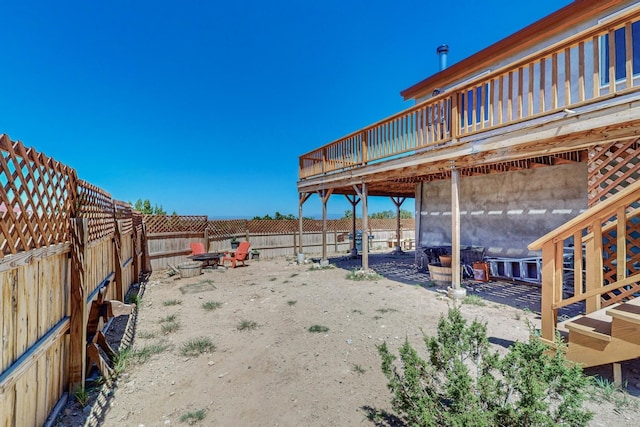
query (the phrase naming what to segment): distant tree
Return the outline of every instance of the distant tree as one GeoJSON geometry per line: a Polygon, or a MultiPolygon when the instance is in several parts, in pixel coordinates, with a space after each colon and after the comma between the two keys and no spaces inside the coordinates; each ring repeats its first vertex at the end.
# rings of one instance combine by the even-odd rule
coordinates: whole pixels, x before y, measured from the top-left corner
{"type": "Polygon", "coordinates": [[[292,214],[285,215],[280,213],[281,212],[276,211],[274,217],[273,217],[268,214],[265,215],[261,217],[262,216],[255,216],[254,215],[253,220],[294,220],[298,218],[292,214]]]}
{"type": "MultiPolygon", "coordinates": [[[[370,218],[375,219],[389,219],[396,218],[396,211],[390,210],[374,213],[369,215],[370,218]]],[[[413,218],[413,214],[408,210],[400,209],[400,219],[409,219],[413,218]]]]}
{"type": "MultiPolygon", "coordinates": [[[[157,205],[157,204],[152,207],[149,199],[141,200],[143,199],[138,199],[134,205],[134,209],[144,214],[166,215],[166,211],[162,207],[157,205]]],[[[174,213],[175,215],[175,210],[174,213]]]]}
{"type": "MultiPolygon", "coordinates": [[[[392,219],[396,218],[396,211],[390,210],[378,212],[369,215],[369,218],[374,219],[392,219]]],[[[401,219],[409,219],[413,218],[412,212],[407,210],[401,209],[400,214],[401,219]]],[[[342,219],[353,219],[353,211],[350,209],[346,210],[342,219]]]]}

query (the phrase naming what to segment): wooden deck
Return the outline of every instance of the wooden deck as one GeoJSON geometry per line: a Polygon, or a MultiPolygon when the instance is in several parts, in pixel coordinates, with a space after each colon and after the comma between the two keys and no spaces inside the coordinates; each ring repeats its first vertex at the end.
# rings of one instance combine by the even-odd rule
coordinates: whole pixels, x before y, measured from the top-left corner
{"type": "Polygon", "coordinates": [[[487,70],[417,105],[300,156],[298,190],[302,193],[331,188],[334,194],[354,194],[352,184],[367,183],[370,195],[413,196],[416,182],[449,178],[452,166],[463,174],[493,173],[584,160],[584,149],[593,145],[639,137],[640,117],[639,93],[640,81],[634,60],[635,40],[633,34],[640,18],[640,10],[633,9],[617,17],[577,33],[571,37],[495,70],[487,70]],[[625,52],[624,66],[616,65],[616,53],[625,52]]]}

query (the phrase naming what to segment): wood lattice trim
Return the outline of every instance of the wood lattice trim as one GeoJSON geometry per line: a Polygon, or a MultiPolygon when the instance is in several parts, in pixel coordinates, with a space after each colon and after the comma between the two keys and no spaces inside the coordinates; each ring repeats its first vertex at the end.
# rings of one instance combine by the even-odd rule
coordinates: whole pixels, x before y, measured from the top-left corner
{"type": "Polygon", "coordinates": [[[25,148],[21,142],[13,142],[3,133],[0,137],[0,257],[69,241],[69,220],[72,214],[74,200],[76,193],[75,187],[77,179],[75,170],[58,162],[31,148],[25,148]]]}
{"type": "Polygon", "coordinates": [[[114,211],[114,203],[109,193],[83,180],[78,180],[78,203],[77,214],[78,218],[88,218],[88,241],[90,242],[99,240],[104,237],[111,235],[115,232],[114,211]]]}
{"type": "MultiPolygon", "coordinates": [[[[589,152],[588,181],[588,202],[590,207],[605,200],[640,179],[640,139],[631,139],[591,148],[589,152]]],[[[626,260],[624,264],[627,276],[634,275],[640,272],[640,218],[636,212],[637,206],[633,205],[627,208],[628,219],[626,229],[626,260]]],[[[603,286],[618,281],[619,272],[618,257],[616,245],[617,231],[615,227],[610,227],[602,232],[603,269],[603,286]]],[[[603,307],[619,302],[640,291],[640,283],[631,283],[624,291],[614,290],[601,295],[601,303],[603,307]]]]}
{"type": "MultiPolygon", "coordinates": [[[[267,234],[293,234],[299,232],[299,220],[210,220],[207,226],[208,235],[214,238],[227,238],[240,235],[248,234],[252,235],[267,234]]],[[[348,233],[352,231],[353,224],[351,219],[340,219],[338,220],[327,220],[327,231],[348,233]]],[[[381,230],[385,229],[392,230],[397,227],[397,219],[369,219],[368,226],[370,230],[381,230]]],[[[303,219],[303,232],[322,232],[323,228],[323,220],[303,219]]],[[[415,229],[415,219],[401,219],[401,227],[404,229],[415,229]]],[[[362,223],[361,219],[356,219],[356,229],[362,229],[362,223]]]]}
{"type": "Polygon", "coordinates": [[[590,207],[618,192],[640,178],[640,139],[624,140],[601,146],[595,146],[589,150],[588,185],[588,202],[590,207]]]}
{"type": "Polygon", "coordinates": [[[133,213],[131,205],[128,203],[121,201],[114,200],[114,208],[115,220],[120,221],[121,227],[121,233],[125,234],[129,234],[133,232],[133,213]]]}
{"type": "Polygon", "coordinates": [[[207,216],[201,216],[169,215],[150,215],[144,214],[144,221],[148,233],[179,232],[197,232],[204,233],[207,225],[207,216]]]}
{"type": "MultiPolygon", "coordinates": [[[[622,265],[625,270],[624,274],[629,277],[640,273],[640,214],[638,210],[628,206],[627,210],[626,233],[626,260],[622,265]]],[[[617,235],[615,227],[611,227],[602,232],[603,246],[603,265],[604,269],[603,276],[604,281],[603,285],[613,283],[619,280],[620,268],[616,245],[616,241],[617,235]]],[[[633,294],[640,292],[640,283],[632,283],[626,286],[624,290],[615,290],[603,294],[601,303],[602,307],[626,300],[633,294]]]]}

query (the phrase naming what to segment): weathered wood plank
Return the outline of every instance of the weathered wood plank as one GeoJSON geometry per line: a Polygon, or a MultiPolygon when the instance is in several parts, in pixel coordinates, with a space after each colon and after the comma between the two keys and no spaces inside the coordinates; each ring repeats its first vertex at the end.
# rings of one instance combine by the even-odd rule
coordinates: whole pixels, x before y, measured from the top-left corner
{"type": "Polygon", "coordinates": [[[9,368],[4,370],[0,376],[0,395],[4,394],[7,389],[11,388],[24,373],[28,371],[40,357],[59,341],[64,339],[64,335],[69,331],[70,325],[70,319],[66,318],[62,320],[26,352],[21,355],[9,368]]]}

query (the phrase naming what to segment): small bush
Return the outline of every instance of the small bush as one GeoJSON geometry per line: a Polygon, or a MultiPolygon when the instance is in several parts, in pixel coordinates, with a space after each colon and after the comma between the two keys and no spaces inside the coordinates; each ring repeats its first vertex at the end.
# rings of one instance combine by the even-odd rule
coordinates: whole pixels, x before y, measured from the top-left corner
{"type": "Polygon", "coordinates": [[[203,353],[207,353],[215,351],[216,347],[211,340],[207,337],[198,337],[200,338],[195,338],[188,341],[183,344],[181,350],[181,354],[184,356],[195,356],[199,355],[203,353]]]}
{"type": "Polygon", "coordinates": [[[177,299],[171,299],[173,300],[169,300],[163,301],[163,305],[166,306],[173,306],[182,304],[182,301],[177,299]]]}
{"type": "Polygon", "coordinates": [[[176,321],[177,320],[177,316],[174,314],[170,315],[169,315],[159,320],[159,323],[171,323],[176,321]]]}
{"type": "Polygon", "coordinates": [[[171,346],[163,342],[147,345],[140,349],[135,351],[130,355],[129,360],[135,361],[137,363],[144,363],[148,361],[154,354],[158,354],[163,352],[171,348],[171,346]]]}
{"type": "Polygon", "coordinates": [[[184,414],[180,417],[180,421],[187,424],[192,425],[199,421],[203,420],[205,418],[206,412],[203,408],[199,410],[195,411],[184,414]]]}
{"type": "Polygon", "coordinates": [[[88,402],[90,398],[88,389],[82,386],[76,386],[74,389],[73,394],[76,400],[81,406],[85,406],[88,402]]]}
{"type": "Polygon", "coordinates": [[[141,297],[137,296],[139,295],[137,294],[126,295],[125,302],[127,304],[136,304],[136,306],[140,307],[142,303],[142,301],[141,297]]]}
{"type": "Polygon", "coordinates": [[[221,307],[223,305],[221,302],[211,301],[207,301],[202,304],[202,308],[208,311],[212,311],[217,309],[221,307]]]}
{"type": "Polygon", "coordinates": [[[156,338],[157,335],[156,332],[152,331],[141,331],[136,333],[136,337],[143,339],[149,339],[156,338]]]}
{"type": "Polygon", "coordinates": [[[546,426],[559,425],[586,426],[593,415],[582,407],[589,382],[578,365],[571,364],[564,358],[564,346],[559,337],[556,341],[558,350],[550,354],[549,347],[536,338],[526,343],[517,342],[510,347],[508,354],[501,358],[497,352],[490,353],[485,324],[474,321],[469,326],[458,309],[450,309],[447,318],[440,317],[437,336],[423,338],[430,358],[422,359],[407,340],[399,349],[400,363],[396,363],[397,357],[391,353],[385,343],[377,347],[382,360],[382,370],[388,381],[388,386],[393,396],[391,401],[393,409],[408,426],[546,426]]]}
{"type": "Polygon", "coordinates": [[[325,326],[319,325],[316,324],[308,328],[309,333],[310,332],[317,333],[321,333],[328,332],[329,330],[329,328],[325,326]]]}
{"type": "Polygon", "coordinates": [[[113,359],[113,369],[116,376],[120,376],[125,370],[131,361],[133,353],[130,347],[117,353],[113,359]]]}
{"type": "Polygon", "coordinates": [[[366,369],[361,366],[362,365],[357,364],[353,364],[352,367],[353,372],[360,374],[362,374],[366,373],[366,369]]]}
{"type": "Polygon", "coordinates": [[[253,321],[246,320],[242,320],[238,326],[237,327],[238,330],[243,331],[248,330],[252,330],[256,329],[258,325],[257,322],[253,321]]]}
{"type": "Polygon", "coordinates": [[[473,305],[480,306],[486,306],[486,301],[481,297],[477,295],[466,295],[462,301],[463,304],[473,305]]]}
{"type": "Polygon", "coordinates": [[[181,327],[180,323],[176,321],[171,322],[163,323],[161,327],[161,331],[165,334],[173,333],[174,332],[178,331],[181,327]]]}
{"type": "Polygon", "coordinates": [[[346,277],[348,280],[361,281],[376,281],[381,279],[384,277],[372,270],[361,270],[363,269],[357,270],[355,269],[348,273],[346,277]]]}

